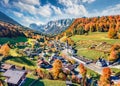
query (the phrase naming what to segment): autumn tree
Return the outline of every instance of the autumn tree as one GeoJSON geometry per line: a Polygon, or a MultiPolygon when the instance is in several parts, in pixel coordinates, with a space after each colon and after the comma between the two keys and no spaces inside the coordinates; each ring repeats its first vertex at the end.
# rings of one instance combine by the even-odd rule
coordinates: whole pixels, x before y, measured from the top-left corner
{"type": "Polygon", "coordinates": [[[79,67],[79,71],[82,76],[82,83],[81,81],[82,86],[87,86],[87,81],[86,80],[87,76],[86,78],[87,70],[82,63],[81,65],[80,63],[79,67]]]}
{"type": "Polygon", "coordinates": [[[3,84],[1,80],[0,81],[0,86],[3,86],[3,84]]]}
{"type": "Polygon", "coordinates": [[[112,39],[117,38],[117,32],[114,28],[110,28],[108,32],[108,37],[112,39]]]}
{"type": "Polygon", "coordinates": [[[119,44],[115,44],[111,47],[110,56],[108,58],[109,61],[112,62],[116,61],[120,56],[120,45],[119,44]]]}
{"type": "Polygon", "coordinates": [[[116,86],[120,86],[120,80],[116,85],[116,86]]]}
{"type": "Polygon", "coordinates": [[[41,68],[37,68],[35,71],[37,74],[39,78],[44,78],[44,74],[41,68]]]}
{"type": "Polygon", "coordinates": [[[111,86],[111,78],[110,80],[111,73],[111,69],[108,67],[104,68],[103,67],[102,74],[100,77],[100,79],[98,85],[99,86],[111,86]]]}
{"type": "Polygon", "coordinates": [[[0,53],[5,57],[9,55],[10,48],[8,43],[7,43],[3,45],[2,46],[0,50],[0,53]]]}
{"type": "Polygon", "coordinates": [[[111,51],[110,55],[108,59],[111,63],[112,62],[119,58],[118,53],[117,51],[111,51]]]}
{"type": "Polygon", "coordinates": [[[58,79],[59,73],[61,72],[62,68],[62,64],[61,60],[56,59],[53,64],[52,73],[53,73],[54,79],[58,79]]]}

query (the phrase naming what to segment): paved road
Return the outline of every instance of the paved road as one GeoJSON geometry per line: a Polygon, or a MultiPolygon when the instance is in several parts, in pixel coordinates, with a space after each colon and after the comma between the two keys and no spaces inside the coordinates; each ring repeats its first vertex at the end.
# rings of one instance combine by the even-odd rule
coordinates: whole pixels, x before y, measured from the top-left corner
{"type": "MultiPolygon", "coordinates": [[[[96,72],[101,75],[102,73],[102,69],[105,67],[100,67],[95,64],[96,63],[84,64],[86,63],[77,58],[72,56],[69,56],[68,52],[67,54],[67,50],[63,50],[62,53],[69,57],[74,59],[75,60],[80,63],[83,63],[85,66],[86,67],[89,69],[90,69],[96,72]]],[[[112,79],[113,82],[116,83],[120,82],[120,78],[115,76],[114,77],[118,79],[112,79]]]]}
{"type": "Polygon", "coordinates": [[[98,73],[98,74],[102,74],[102,71],[103,67],[100,67],[95,64],[96,63],[91,63],[87,64],[79,59],[75,57],[71,56],[68,55],[67,50],[63,50],[62,53],[63,53],[67,56],[74,59],[75,60],[80,63],[83,63],[85,66],[86,67],[89,69],[90,69],[98,73]]]}

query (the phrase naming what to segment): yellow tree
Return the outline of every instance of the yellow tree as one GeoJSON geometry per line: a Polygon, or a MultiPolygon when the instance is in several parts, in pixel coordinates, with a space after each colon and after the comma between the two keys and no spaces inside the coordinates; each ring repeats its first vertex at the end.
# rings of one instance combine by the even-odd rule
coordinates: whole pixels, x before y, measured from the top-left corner
{"type": "Polygon", "coordinates": [[[58,59],[54,61],[52,71],[54,78],[55,79],[57,79],[59,74],[60,73],[62,68],[62,64],[61,60],[58,60],[58,59]]]}
{"type": "Polygon", "coordinates": [[[79,67],[79,71],[82,76],[82,84],[81,82],[82,86],[87,86],[86,77],[87,71],[83,64],[80,64],[79,67]]]}

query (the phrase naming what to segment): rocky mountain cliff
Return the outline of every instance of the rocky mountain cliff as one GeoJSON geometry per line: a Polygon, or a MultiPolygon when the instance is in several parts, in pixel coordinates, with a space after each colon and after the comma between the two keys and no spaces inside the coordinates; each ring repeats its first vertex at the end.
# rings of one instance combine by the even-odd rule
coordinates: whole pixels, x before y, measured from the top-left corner
{"type": "Polygon", "coordinates": [[[73,19],[60,19],[62,20],[51,21],[44,25],[36,25],[35,23],[31,24],[30,25],[29,27],[37,31],[41,32],[45,34],[55,34],[53,35],[60,33],[65,30],[70,26],[73,21],[73,19]]]}

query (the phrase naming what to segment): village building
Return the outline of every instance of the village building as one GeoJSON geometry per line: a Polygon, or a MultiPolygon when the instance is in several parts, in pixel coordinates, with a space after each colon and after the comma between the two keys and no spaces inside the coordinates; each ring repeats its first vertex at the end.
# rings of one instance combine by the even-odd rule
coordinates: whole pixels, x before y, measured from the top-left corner
{"type": "Polygon", "coordinates": [[[99,67],[103,67],[107,66],[107,63],[104,59],[100,58],[99,58],[96,63],[96,65],[101,66],[99,67]]]}
{"type": "Polygon", "coordinates": [[[26,74],[27,74],[26,70],[22,70],[12,69],[8,69],[7,71],[3,73],[3,76],[7,78],[5,80],[8,85],[9,86],[19,86],[23,83],[26,78],[26,74]]]}

